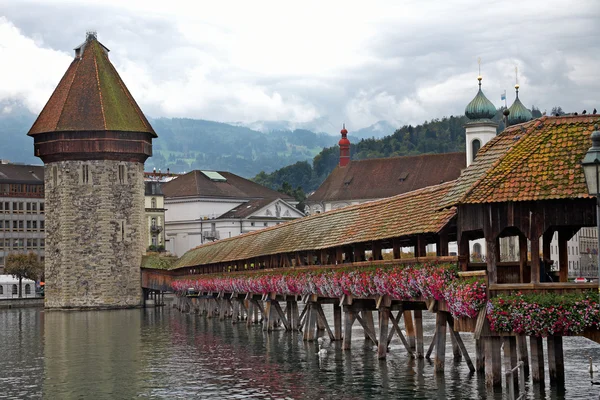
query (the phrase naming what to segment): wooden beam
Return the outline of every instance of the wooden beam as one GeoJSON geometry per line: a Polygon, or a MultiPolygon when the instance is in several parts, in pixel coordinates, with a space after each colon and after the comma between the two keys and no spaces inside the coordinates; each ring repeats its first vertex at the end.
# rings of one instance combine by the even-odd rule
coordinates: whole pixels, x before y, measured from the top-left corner
{"type": "Polygon", "coordinates": [[[496,249],[497,243],[496,238],[486,238],[486,257],[487,271],[489,283],[497,283],[497,260],[496,258],[497,254],[496,249]]]}
{"type": "Polygon", "coordinates": [[[558,239],[559,269],[559,278],[560,282],[568,282],[568,245],[567,247],[568,241],[568,236],[564,230],[560,230],[558,233],[558,239]]]}
{"type": "Polygon", "coordinates": [[[446,333],[447,317],[447,313],[443,312],[438,312],[436,315],[436,356],[434,364],[434,371],[443,373],[445,364],[446,333]]]}
{"type": "Polygon", "coordinates": [[[328,334],[331,341],[333,341],[336,339],[334,334],[330,328],[330,327],[324,313],[321,305],[317,302],[313,303],[313,305],[316,309],[319,320],[320,319],[322,326],[324,326],[328,334]]]}
{"type": "Polygon", "coordinates": [[[461,271],[467,271],[470,258],[469,240],[467,234],[461,234],[458,239],[458,249],[459,263],[459,267],[461,271]]]}
{"type": "Polygon", "coordinates": [[[344,334],[342,346],[342,350],[350,350],[351,346],[352,331],[352,327],[357,315],[355,311],[353,310],[351,306],[344,306],[344,320],[345,318],[344,334]]]}
{"type": "Polygon", "coordinates": [[[476,361],[476,371],[479,372],[484,372],[485,370],[485,365],[484,361],[485,359],[484,340],[482,339],[475,339],[476,361]]]}
{"type": "Polygon", "coordinates": [[[381,359],[385,359],[387,354],[388,348],[388,341],[387,341],[389,326],[388,328],[388,324],[390,317],[390,307],[379,307],[379,331],[378,358],[381,359]]]}
{"type": "Polygon", "coordinates": [[[424,348],[423,327],[422,310],[414,310],[414,321],[416,336],[416,347],[415,358],[424,358],[424,348]]]}
{"type": "Polygon", "coordinates": [[[342,338],[342,309],[340,305],[338,304],[333,304],[334,324],[334,332],[335,340],[341,340],[342,338]]]}
{"type": "Polygon", "coordinates": [[[432,353],[435,347],[435,346],[437,339],[437,330],[435,330],[434,333],[434,335],[431,342],[427,352],[425,358],[429,360],[432,353]]]}
{"type": "Polygon", "coordinates": [[[446,229],[444,229],[438,234],[437,238],[436,247],[436,252],[437,256],[448,256],[449,252],[448,245],[449,240],[448,239],[448,233],[446,229]]]}
{"type": "Polygon", "coordinates": [[[530,336],[531,365],[531,370],[532,380],[535,382],[539,382],[543,385],[545,379],[544,368],[544,357],[542,337],[530,336]]]}
{"type": "Polygon", "coordinates": [[[393,337],[394,331],[398,335],[406,350],[408,354],[412,357],[414,357],[414,354],[406,338],[403,334],[399,326],[399,322],[403,315],[403,311],[399,311],[396,317],[394,317],[392,312],[390,312],[390,319],[392,322],[393,327],[388,337],[387,344],[389,345],[393,337]]]}
{"type": "Polygon", "coordinates": [[[516,336],[517,354],[517,362],[523,362],[524,366],[524,370],[526,374],[529,374],[529,356],[527,347],[527,343],[526,336],[522,335],[516,336]]]}
{"type": "Polygon", "coordinates": [[[530,276],[526,276],[525,272],[527,268],[528,262],[528,245],[527,247],[528,239],[522,232],[519,236],[519,261],[520,265],[519,266],[520,282],[523,283],[530,282],[530,276]]]}
{"type": "Polygon", "coordinates": [[[375,336],[375,330],[373,314],[371,310],[362,310],[361,313],[362,319],[369,328],[372,333],[372,338],[368,333],[366,329],[364,332],[365,336],[365,340],[374,338],[375,336]]]}
{"type": "Polygon", "coordinates": [[[540,283],[540,255],[539,236],[537,235],[535,227],[531,229],[534,231],[532,238],[530,238],[531,242],[531,283],[540,283]]]}
{"type": "Polygon", "coordinates": [[[422,235],[417,235],[417,244],[415,248],[415,257],[426,257],[427,255],[426,247],[427,245],[427,241],[426,241],[424,236],[422,235]]]}
{"type": "Polygon", "coordinates": [[[548,361],[549,373],[551,383],[564,384],[565,380],[564,369],[564,360],[562,338],[561,336],[547,336],[548,361]]]}
{"type": "Polygon", "coordinates": [[[380,241],[374,241],[371,243],[372,253],[372,257],[374,261],[378,261],[383,259],[382,254],[382,246],[380,241]]]}
{"type": "Polygon", "coordinates": [[[414,352],[416,349],[416,333],[414,325],[411,311],[404,311],[404,324],[406,329],[408,342],[410,346],[411,351],[414,352]]]}
{"type": "Polygon", "coordinates": [[[485,382],[487,387],[498,386],[502,385],[501,366],[501,356],[500,358],[501,340],[499,336],[490,336],[485,338],[485,382]]]}
{"type": "Polygon", "coordinates": [[[358,262],[365,261],[365,253],[364,244],[362,243],[358,243],[354,245],[354,262],[358,262]]]}
{"type": "Polygon", "coordinates": [[[400,242],[398,238],[394,238],[392,239],[393,253],[393,258],[396,259],[400,259],[401,257],[401,249],[400,242]]]}
{"type": "Polygon", "coordinates": [[[454,322],[452,316],[448,315],[447,320],[450,331],[451,337],[453,337],[455,342],[456,342],[460,352],[464,357],[468,367],[471,372],[475,372],[475,368],[467,351],[463,341],[459,333],[454,331],[454,322]]]}

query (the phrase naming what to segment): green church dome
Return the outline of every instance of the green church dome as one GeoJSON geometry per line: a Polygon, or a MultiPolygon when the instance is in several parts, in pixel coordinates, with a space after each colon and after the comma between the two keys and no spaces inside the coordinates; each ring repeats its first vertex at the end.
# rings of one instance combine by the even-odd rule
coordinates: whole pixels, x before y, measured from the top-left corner
{"type": "Polygon", "coordinates": [[[519,99],[518,94],[519,84],[515,85],[516,93],[516,98],[512,105],[510,106],[509,110],[508,123],[511,125],[517,124],[529,121],[533,119],[533,115],[532,115],[531,111],[526,108],[519,99]]]}
{"type": "Polygon", "coordinates": [[[496,114],[496,109],[492,102],[485,96],[481,89],[481,83],[482,77],[480,76],[478,77],[479,83],[479,89],[477,94],[473,100],[468,104],[465,110],[465,115],[471,120],[492,119],[496,114]]]}

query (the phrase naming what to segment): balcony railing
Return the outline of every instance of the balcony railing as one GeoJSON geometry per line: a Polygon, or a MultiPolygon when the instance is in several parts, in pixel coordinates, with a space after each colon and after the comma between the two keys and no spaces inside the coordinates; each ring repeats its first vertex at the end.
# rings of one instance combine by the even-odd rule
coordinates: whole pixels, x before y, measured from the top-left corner
{"type": "Polygon", "coordinates": [[[163,228],[162,226],[158,225],[152,225],[150,229],[151,233],[156,234],[162,232],[163,228]]]}
{"type": "Polygon", "coordinates": [[[220,238],[219,235],[219,231],[214,230],[210,230],[208,231],[203,231],[202,235],[204,240],[217,240],[220,238]]]}

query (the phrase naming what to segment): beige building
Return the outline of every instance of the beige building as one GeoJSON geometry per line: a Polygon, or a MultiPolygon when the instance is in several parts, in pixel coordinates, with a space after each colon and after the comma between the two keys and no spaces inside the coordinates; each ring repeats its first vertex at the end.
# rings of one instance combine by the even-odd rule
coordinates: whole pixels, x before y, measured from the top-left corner
{"type": "Polygon", "coordinates": [[[163,251],[165,248],[165,235],[164,226],[165,218],[164,197],[159,181],[145,181],[145,225],[146,229],[145,238],[145,251],[163,251]]]}

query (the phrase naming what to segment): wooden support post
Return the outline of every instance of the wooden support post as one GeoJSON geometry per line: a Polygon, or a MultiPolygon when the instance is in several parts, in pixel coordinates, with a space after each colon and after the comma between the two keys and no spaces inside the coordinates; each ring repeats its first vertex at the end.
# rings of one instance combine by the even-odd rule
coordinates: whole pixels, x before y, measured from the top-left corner
{"type": "Polygon", "coordinates": [[[497,283],[497,271],[496,248],[496,238],[490,238],[486,237],[486,259],[488,279],[489,283],[493,284],[497,283]]]}
{"type": "Polygon", "coordinates": [[[392,339],[395,332],[398,335],[406,350],[408,354],[412,357],[414,357],[414,353],[410,347],[408,342],[399,326],[399,322],[403,315],[402,309],[400,310],[395,318],[390,310],[390,319],[393,325],[391,330],[389,334],[387,342],[388,346],[392,339]]]}
{"type": "Polygon", "coordinates": [[[469,240],[467,235],[461,235],[459,232],[458,239],[458,246],[459,266],[462,271],[468,271],[468,265],[470,258],[469,240]]]}
{"type": "Polygon", "coordinates": [[[447,314],[444,312],[437,312],[436,317],[436,342],[435,346],[436,350],[436,356],[434,366],[434,371],[443,373],[444,369],[445,361],[446,337],[447,314]]]}
{"type": "MultiPolygon", "coordinates": [[[[426,257],[427,253],[426,249],[427,243],[424,236],[422,235],[417,235],[417,244],[415,248],[415,257],[426,257]]],[[[406,315],[405,318],[406,320],[406,315]]]]}
{"type": "MultiPolygon", "coordinates": [[[[540,255],[539,236],[535,233],[531,240],[531,283],[540,283],[540,255]]],[[[535,227],[531,229],[535,232],[536,230],[535,227]]]]}
{"type": "Polygon", "coordinates": [[[423,327],[422,314],[422,310],[414,310],[414,321],[416,336],[416,345],[415,358],[424,358],[424,348],[423,327]]]}
{"type": "Polygon", "coordinates": [[[316,340],[316,335],[317,311],[314,307],[315,302],[312,301],[308,303],[310,307],[308,311],[307,318],[307,325],[305,334],[306,336],[306,340],[310,342],[316,340]]]}
{"type": "Polygon", "coordinates": [[[401,257],[401,249],[400,242],[398,238],[394,238],[393,240],[392,238],[393,254],[393,258],[396,259],[400,259],[401,257]]]}
{"type": "MultiPolygon", "coordinates": [[[[461,358],[462,356],[458,343],[455,337],[451,332],[449,336],[450,336],[453,353],[453,358],[456,360],[461,358]]],[[[448,317],[448,321],[450,321],[452,317],[448,317]]]]}
{"type": "Polygon", "coordinates": [[[558,242],[559,264],[559,278],[560,282],[568,282],[568,254],[567,252],[568,248],[567,244],[569,239],[569,237],[564,230],[560,230],[558,234],[558,242]]]}
{"type": "Polygon", "coordinates": [[[519,236],[519,246],[520,276],[520,282],[523,283],[530,282],[530,274],[525,274],[526,268],[527,270],[528,260],[527,237],[521,233],[519,236]]]}
{"type": "Polygon", "coordinates": [[[549,372],[550,380],[551,384],[557,384],[561,385],[565,383],[564,368],[564,358],[563,351],[562,336],[547,336],[548,360],[549,372]]]}
{"type": "Polygon", "coordinates": [[[354,255],[353,260],[354,262],[358,262],[365,261],[365,253],[364,244],[362,243],[358,243],[354,245],[354,255]]]}
{"type": "Polygon", "coordinates": [[[374,333],[375,331],[373,315],[372,311],[366,310],[362,311],[361,310],[362,321],[364,321],[364,323],[368,328],[364,329],[364,336],[365,340],[367,340],[372,339],[370,338],[368,330],[370,330],[374,333]]]}
{"type": "Polygon", "coordinates": [[[340,305],[338,304],[333,304],[334,324],[334,334],[335,340],[341,340],[342,338],[342,309],[340,305]]]}
{"type": "MultiPolygon", "coordinates": [[[[515,390],[515,380],[512,372],[511,371],[513,367],[512,362],[513,355],[511,349],[512,351],[512,346],[510,346],[509,340],[512,339],[514,340],[514,337],[502,337],[504,352],[504,364],[506,387],[508,394],[508,399],[513,399],[515,390]]],[[[517,373],[515,370],[515,374],[517,373]]]]}
{"type": "Polygon", "coordinates": [[[328,250],[326,249],[321,249],[319,252],[319,259],[320,265],[328,265],[328,250]]]}
{"type": "Polygon", "coordinates": [[[314,306],[316,309],[318,317],[318,319],[323,327],[327,332],[331,341],[335,340],[335,336],[331,329],[325,316],[324,312],[320,303],[316,302],[315,301],[314,306]]]}
{"type": "Polygon", "coordinates": [[[388,340],[387,342],[389,327],[388,329],[388,324],[390,317],[390,307],[380,307],[379,312],[379,330],[378,357],[380,359],[385,359],[387,354],[388,346],[388,340]]]}
{"type": "Polygon", "coordinates": [[[286,317],[278,301],[274,300],[272,300],[272,307],[274,307],[276,312],[284,326],[286,331],[287,331],[291,330],[291,326],[288,319],[286,317]]]}
{"type": "Polygon", "coordinates": [[[448,233],[444,228],[438,235],[436,243],[436,252],[437,256],[448,256],[449,252],[448,247],[448,233]]]}
{"type": "Polygon", "coordinates": [[[425,358],[429,360],[432,353],[435,348],[436,343],[437,339],[437,328],[434,332],[434,335],[431,342],[427,352],[425,358]]]}
{"type": "Polygon", "coordinates": [[[516,336],[517,354],[517,362],[523,362],[525,374],[528,375],[529,373],[529,357],[528,353],[526,336],[522,335],[516,336]]]}
{"type": "Polygon", "coordinates": [[[413,325],[412,312],[410,311],[404,311],[404,322],[406,330],[408,343],[412,352],[415,352],[416,348],[416,334],[414,324],[413,325]]]}
{"type": "Polygon", "coordinates": [[[464,357],[468,367],[471,372],[475,372],[475,368],[467,351],[463,341],[459,333],[454,330],[454,321],[451,315],[447,315],[448,326],[450,331],[450,335],[453,339],[453,343],[456,343],[457,348],[459,354],[454,353],[454,357],[458,358],[462,355],[464,357]]]}
{"type": "Polygon", "coordinates": [[[335,250],[335,263],[338,264],[342,264],[343,262],[343,248],[341,247],[336,247],[335,250]]]}
{"type": "Polygon", "coordinates": [[[383,259],[382,254],[382,249],[381,242],[379,241],[373,241],[371,245],[372,251],[372,257],[374,261],[381,260],[383,259]]]}
{"type": "Polygon", "coordinates": [[[354,322],[356,318],[356,314],[354,310],[353,310],[351,306],[344,306],[344,317],[345,321],[343,341],[342,348],[344,350],[350,350],[351,346],[352,332],[352,327],[354,322]]]}
{"type": "Polygon", "coordinates": [[[265,331],[271,331],[272,329],[271,301],[269,300],[265,302],[264,309],[265,311],[263,317],[263,325],[262,330],[265,331]]]}
{"type": "Polygon", "coordinates": [[[531,370],[532,380],[535,382],[540,382],[542,385],[545,379],[544,368],[544,360],[543,345],[542,338],[540,337],[531,336],[530,339],[531,361],[531,370]]]}
{"type": "Polygon", "coordinates": [[[479,372],[484,372],[485,368],[484,359],[485,359],[484,354],[485,354],[484,347],[484,340],[482,339],[475,339],[476,361],[476,371],[479,372]]]}
{"type": "Polygon", "coordinates": [[[492,336],[490,337],[485,337],[485,382],[487,387],[497,386],[501,385],[502,381],[501,370],[501,353],[500,355],[501,341],[499,336],[492,336]]]}
{"type": "Polygon", "coordinates": [[[367,336],[367,340],[371,340],[376,347],[378,345],[378,341],[376,337],[375,328],[374,330],[374,325],[371,325],[366,321],[359,315],[357,315],[356,318],[360,324],[362,326],[366,336],[367,336]]]}
{"type": "Polygon", "coordinates": [[[252,322],[254,311],[254,305],[252,301],[250,300],[245,300],[247,303],[247,307],[248,311],[246,323],[247,327],[249,327],[251,326],[253,321],[252,322]]]}

